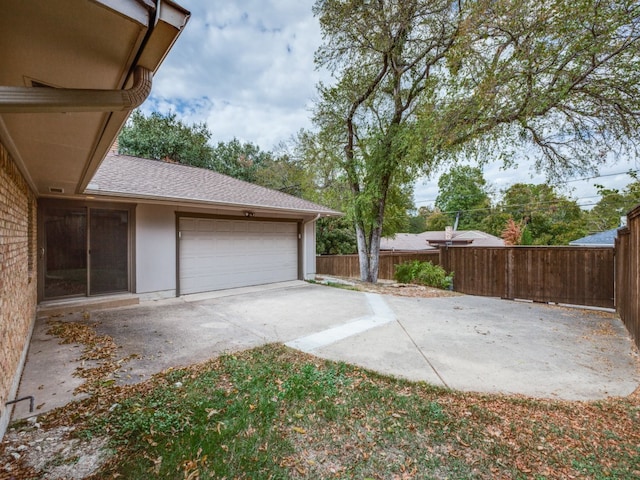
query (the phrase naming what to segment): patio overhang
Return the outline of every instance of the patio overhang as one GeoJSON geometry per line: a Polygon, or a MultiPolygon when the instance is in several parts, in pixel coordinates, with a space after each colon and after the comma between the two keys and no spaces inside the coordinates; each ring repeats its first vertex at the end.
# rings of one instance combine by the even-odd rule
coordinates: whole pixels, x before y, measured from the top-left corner
{"type": "Polygon", "coordinates": [[[133,109],[144,100],[150,91],[152,77],[173,45],[189,18],[189,12],[169,0],[8,0],[3,5],[0,17],[0,65],[0,139],[15,161],[27,181],[38,196],[77,194],[83,192],[133,109]]]}

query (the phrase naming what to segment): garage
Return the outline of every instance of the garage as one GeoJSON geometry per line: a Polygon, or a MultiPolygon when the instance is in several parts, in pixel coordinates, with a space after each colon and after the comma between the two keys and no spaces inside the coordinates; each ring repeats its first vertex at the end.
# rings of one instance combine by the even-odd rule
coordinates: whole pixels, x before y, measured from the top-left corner
{"type": "Polygon", "coordinates": [[[245,219],[206,218],[181,216],[178,221],[179,229],[178,242],[179,294],[189,294],[224,289],[294,280],[299,279],[298,266],[298,222],[245,219]]]}

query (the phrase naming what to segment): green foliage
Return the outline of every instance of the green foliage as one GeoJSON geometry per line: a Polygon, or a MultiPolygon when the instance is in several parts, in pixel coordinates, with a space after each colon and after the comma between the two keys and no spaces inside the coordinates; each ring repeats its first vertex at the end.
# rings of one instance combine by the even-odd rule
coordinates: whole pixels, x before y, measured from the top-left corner
{"type": "Polygon", "coordinates": [[[453,224],[450,217],[436,208],[426,217],[426,231],[444,231],[447,226],[452,226],[453,224]]]}
{"type": "Polygon", "coordinates": [[[585,215],[576,202],[558,194],[553,186],[546,184],[527,184],[517,183],[505,190],[500,206],[501,211],[511,216],[516,223],[522,223],[524,228],[521,243],[529,241],[534,245],[564,245],[587,234],[585,215]]]}
{"type": "Polygon", "coordinates": [[[352,254],[356,252],[357,248],[355,234],[352,223],[347,218],[343,217],[335,218],[331,217],[321,218],[316,222],[316,253],[320,255],[331,255],[352,254]]]}
{"type": "Polygon", "coordinates": [[[227,142],[220,142],[214,147],[209,144],[212,135],[205,124],[186,125],[173,113],[165,115],[155,112],[147,116],[136,109],[118,137],[120,153],[139,157],[176,162],[209,169],[232,177],[313,201],[319,201],[313,172],[308,169],[309,166],[285,152],[277,157],[271,152],[262,151],[258,146],[248,142],[242,144],[237,138],[227,142]]]}
{"type": "Polygon", "coordinates": [[[213,151],[208,142],[211,138],[211,133],[204,123],[188,125],[178,119],[175,113],[164,115],[154,112],[146,116],[138,110],[135,110],[119,135],[119,152],[128,155],[157,160],[168,160],[179,163],[201,167],[209,167],[213,151]]]}
{"type": "Polygon", "coordinates": [[[490,200],[486,181],[480,168],[466,165],[452,167],[449,171],[441,175],[438,182],[439,192],[434,205],[445,214],[449,221],[448,225],[454,225],[457,212],[460,212],[458,230],[469,230],[480,229],[482,220],[487,214],[490,204],[490,200]]]}
{"type": "Polygon", "coordinates": [[[317,186],[314,182],[314,177],[313,172],[307,169],[307,165],[285,152],[280,155],[270,155],[263,159],[259,168],[255,171],[254,180],[259,185],[312,201],[318,201],[317,186]]]}
{"type": "Polygon", "coordinates": [[[259,147],[249,142],[243,143],[235,138],[228,142],[220,142],[213,148],[210,166],[211,169],[223,174],[252,183],[256,183],[258,172],[270,167],[273,168],[273,158],[271,153],[261,151],[259,147]]]}
{"type": "Polygon", "coordinates": [[[587,230],[592,233],[599,232],[619,227],[620,225],[620,218],[640,203],[640,181],[638,181],[637,174],[629,172],[634,181],[626,186],[622,191],[615,189],[607,189],[600,185],[596,185],[600,199],[597,204],[587,213],[587,230]]]}
{"type": "Polygon", "coordinates": [[[427,230],[426,217],[418,213],[419,214],[409,215],[409,225],[407,233],[421,233],[427,230]]]}
{"type": "Polygon", "coordinates": [[[402,283],[415,283],[433,287],[445,289],[450,287],[453,282],[453,272],[448,275],[444,269],[438,265],[433,265],[430,261],[422,262],[418,260],[413,260],[415,261],[402,263],[395,266],[396,270],[395,275],[396,280],[402,283]]]}

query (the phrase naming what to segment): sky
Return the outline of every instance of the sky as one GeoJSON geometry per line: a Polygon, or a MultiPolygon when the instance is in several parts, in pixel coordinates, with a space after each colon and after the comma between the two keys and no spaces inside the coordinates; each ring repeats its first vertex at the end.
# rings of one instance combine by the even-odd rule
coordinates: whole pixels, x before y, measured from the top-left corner
{"type": "MultiPolygon", "coordinates": [[[[234,138],[257,145],[263,150],[272,151],[279,143],[289,141],[301,128],[312,129],[311,112],[316,96],[316,84],[322,80],[330,80],[329,73],[315,69],[314,54],[322,41],[318,20],[312,14],[313,0],[178,0],[179,4],[191,11],[191,18],[155,77],[151,96],[141,107],[143,112],[176,113],[181,120],[189,124],[205,122],[212,133],[213,143],[230,141],[234,138]]],[[[601,178],[567,182],[559,188],[560,192],[575,199],[587,208],[597,201],[595,182],[609,188],[621,189],[633,180],[623,172],[640,168],[636,163],[621,159],[600,168],[601,178]]],[[[484,177],[497,194],[517,182],[532,183],[546,183],[544,175],[536,173],[527,162],[519,162],[518,167],[505,170],[497,163],[489,163],[484,168],[484,177]]],[[[416,181],[414,199],[416,207],[432,205],[438,193],[437,174],[430,178],[416,181]]]]}

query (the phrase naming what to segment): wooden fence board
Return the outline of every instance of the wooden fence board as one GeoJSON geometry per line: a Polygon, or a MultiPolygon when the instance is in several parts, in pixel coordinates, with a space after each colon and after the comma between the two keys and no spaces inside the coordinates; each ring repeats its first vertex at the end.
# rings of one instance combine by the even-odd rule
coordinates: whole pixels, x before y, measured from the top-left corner
{"type": "MultiPolygon", "coordinates": [[[[316,257],[316,272],[320,275],[332,275],[346,277],[354,277],[358,278],[360,276],[358,255],[324,255],[316,257]]],[[[426,261],[430,261],[435,264],[439,264],[439,250],[435,250],[423,253],[403,252],[382,252],[380,256],[379,271],[378,279],[394,279],[395,265],[415,260],[426,261]]]]}
{"type": "Polygon", "coordinates": [[[627,227],[619,230],[616,245],[615,271],[616,277],[616,309],[639,349],[640,347],[640,205],[627,214],[627,227]]]}
{"type": "Polygon", "coordinates": [[[548,302],[614,308],[614,248],[566,247],[449,247],[441,249],[441,263],[449,271],[454,271],[454,290],[467,294],[548,302]]]}
{"type": "MultiPolygon", "coordinates": [[[[392,279],[396,264],[414,260],[429,261],[443,266],[447,272],[454,272],[454,290],[466,294],[559,303],[614,308],[614,248],[574,247],[444,247],[439,251],[427,253],[382,253],[380,260],[379,279],[392,279]]],[[[317,257],[317,274],[359,277],[358,255],[317,257]]]]}

